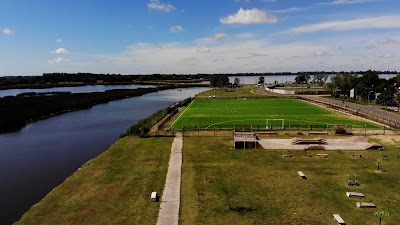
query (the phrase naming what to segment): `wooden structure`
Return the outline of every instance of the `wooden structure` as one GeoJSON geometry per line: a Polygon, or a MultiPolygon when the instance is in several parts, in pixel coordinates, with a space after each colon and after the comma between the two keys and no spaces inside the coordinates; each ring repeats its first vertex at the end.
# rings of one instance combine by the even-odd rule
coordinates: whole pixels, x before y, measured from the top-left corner
{"type": "Polygon", "coordinates": [[[345,221],[343,220],[339,214],[333,214],[334,219],[338,222],[339,225],[346,225],[345,221]]]}
{"type": "Polygon", "coordinates": [[[303,179],[307,179],[307,178],[303,172],[302,171],[298,171],[298,173],[301,177],[303,179]]]}
{"type": "Polygon", "coordinates": [[[235,149],[242,149],[257,148],[258,142],[258,138],[253,131],[249,130],[246,130],[242,131],[234,131],[234,145],[235,149]]]}
{"type": "Polygon", "coordinates": [[[318,154],[316,155],[320,158],[328,158],[328,154],[318,154]]]}

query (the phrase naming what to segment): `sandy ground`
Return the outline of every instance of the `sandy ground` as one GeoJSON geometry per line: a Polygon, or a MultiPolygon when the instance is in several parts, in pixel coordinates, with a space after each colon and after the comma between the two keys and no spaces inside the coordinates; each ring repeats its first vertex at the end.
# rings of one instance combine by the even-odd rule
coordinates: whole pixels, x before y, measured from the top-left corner
{"type": "MultiPolygon", "coordinates": [[[[364,150],[372,146],[373,144],[369,142],[366,137],[362,136],[354,136],[349,138],[345,138],[325,139],[327,144],[322,145],[327,150],[364,150]]],[[[265,149],[274,149],[297,150],[304,150],[305,147],[319,145],[315,144],[292,144],[293,139],[260,139],[259,144],[265,149]]]]}

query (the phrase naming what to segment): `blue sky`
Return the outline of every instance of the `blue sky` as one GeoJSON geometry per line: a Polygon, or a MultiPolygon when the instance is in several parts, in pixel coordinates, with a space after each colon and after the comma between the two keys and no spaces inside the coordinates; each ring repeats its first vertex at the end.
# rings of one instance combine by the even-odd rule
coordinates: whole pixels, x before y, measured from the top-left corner
{"type": "Polygon", "coordinates": [[[400,70],[400,1],[396,0],[207,0],[198,1],[176,0],[27,0],[0,0],[0,76],[11,75],[40,75],[47,72],[80,72],[129,74],[176,73],[216,73],[305,71],[324,70],[329,71],[374,70],[400,70]]]}

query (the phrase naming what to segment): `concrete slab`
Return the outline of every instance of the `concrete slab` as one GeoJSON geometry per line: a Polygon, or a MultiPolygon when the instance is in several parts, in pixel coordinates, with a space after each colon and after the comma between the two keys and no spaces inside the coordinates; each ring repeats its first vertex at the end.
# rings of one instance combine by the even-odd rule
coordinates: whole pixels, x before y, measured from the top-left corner
{"type": "MultiPolygon", "coordinates": [[[[349,138],[325,139],[327,143],[323,145],[326,150],[364,150],[370,147],[372,144],[368,142],[367,138],[360,136],[354,136],[349,138]]],[[[312,146],[320,146],[316,144],[296,145],[291,144],[296,139],[294,138],[292,139],[262,139],[258,141],[261,146],[265,149],[279,149],[292,150],[290,149],[297,150],[304,150],[305,147],[312,146]]]]}
{"type": "Polygon", "coordinates": [[[180,137],[175,137],[171,149],[171,153],[167,175],[166,182],[163,193],[162,197],[162,201],[160,207],[158,220],[156,225],[178,225],[179,219],[180,195],[181,175],[182,157],[182,153],[183,139],[180,137]]]}

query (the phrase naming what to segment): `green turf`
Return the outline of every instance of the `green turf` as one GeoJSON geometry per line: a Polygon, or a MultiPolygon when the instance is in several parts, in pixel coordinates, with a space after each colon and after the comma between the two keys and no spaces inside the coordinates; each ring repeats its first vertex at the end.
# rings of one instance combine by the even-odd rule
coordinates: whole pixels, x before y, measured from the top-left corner
{"type": "MultiPolygon", "coordinates": [[[[227,128],[234,126],[257,126],[266,127],[266,119],[284,119],[284,124],[293,126],[302,125],[352,125],[353,128],[364,128],[366,123],[367,128],[379,128],[374,124],[352,118],[344,114],[321,108],[305,102],[296,99],[282,98],[270,99],[220,99],[212,100],[208,99],[202,100],[196,100],[190,104],[171,126],[175,129],[179,129],[183,127],[192,127],[209,128],[222,126],[227,128]]],[[[282,121],[269,121],[269,125],[277,126],[282,124],[282,121]]]]}

